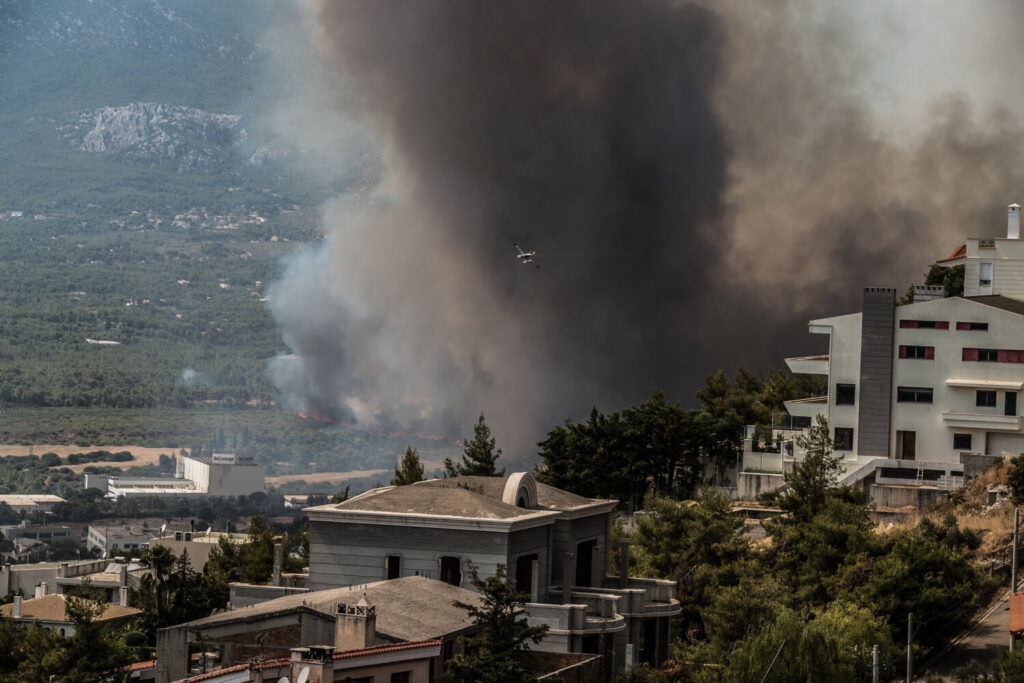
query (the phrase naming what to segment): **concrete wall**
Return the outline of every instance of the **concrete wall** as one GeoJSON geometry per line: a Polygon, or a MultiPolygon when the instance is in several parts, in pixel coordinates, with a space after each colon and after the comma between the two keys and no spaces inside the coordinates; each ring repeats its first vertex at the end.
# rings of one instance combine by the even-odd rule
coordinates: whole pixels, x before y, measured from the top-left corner
{"type": "Polygon", "coordinates": [[[509,555],[507,534],[497,532],[423,528],[396,526],[312,521],[310,527],[310,590],[343,587],[386,579],[386,556],[398,554],[401,558],[401,576],[419,575],[440,580],[440,559],[443,555],[460,557],[462,561],[462,588],[472,589],[468,562],[477,566],[481,576],[492,576],[498,563],[506,563],[509,555]]]}
{"type": "Polygon", "coordinates": [[[600,577],[607,571],[608,555],[608,513],[571,520],[560,519],[556,521],[552,532],[551,571],[550,585],[561,585],[564,553],[569,552],[576,554],[578,543],[590,540],[596,540],[598,549],[593,558],[593,566],[600,577]]]}
{"type": "MultiPolygon", "coordinates": [[[[519,557],[536,553],[538,557],[538,593],[541,598],[545,595],[550,584],[550,564],[551,526],[544,526],[515,532],[509,535],[508,554],[505,561],[508,575],[514,578],[519,557]]],[[[529,593],[529,587],[520,586],[519,590],[529,593]]]]}
{"type": "Polygon", "coordinates": [[[907,486],[889,486],[872,484],[869,489],[872,502],[881,507],[899,508],[909,506],[924,507],[938,500],[942,493],[934,488],[907,486]]]}
{"type": "Polygon", "coordinates": [[[756,500],[761,493],[777,490],[785,485],[784,474],[739,473],[738,478],[738,486],[729,491],[730,496],[737,500],[756,500]]]}
{"type": "Polygon", "coordinates": [[[857,313],[814,321],[813,333],[829,333],[829,369],[828,388],[829,396],[826,413],[831,427],[854,428],[853,450],[847,452],[836,451],[839,456],[853,455],[858,447],[857,410],[861,400],[860,387],[861,314],[857,313]],[[835,405],[835,389],[837,384],[853,384],[856,388],[854,405],[835,405]]]}
{"type": "Polygon", "coordinates": [[[255,492],[261,492],[265,490],[265,471],[263,465],[253,464],[220,464],[214,463],[209,466],[207,485],[207,491],[212,495],[249,495],[255,492]]]}
{"type": "Polygon", "coordinates": [[[860,395],[857,429],[857,454],[864,455],[890,457],[890,420],[891,414],[894,329],[894,314],[896,290],[885,288],[866,288],[864,292],[861,334],[861,349],[860,382],[857,388],[860,395]]]}

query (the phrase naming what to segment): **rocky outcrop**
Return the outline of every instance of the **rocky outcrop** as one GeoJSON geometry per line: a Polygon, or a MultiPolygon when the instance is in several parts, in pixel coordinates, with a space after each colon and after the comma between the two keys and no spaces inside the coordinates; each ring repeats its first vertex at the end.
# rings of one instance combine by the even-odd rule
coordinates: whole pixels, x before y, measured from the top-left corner
{"type": "Polygon", "coordinates": [[[209,113],[199,109],[158,103],[132,103],[122,107],[106,107],[94,111],[80,113],[77,128],[81,130],[91,124],[81,140],[80,149],[95,153],[120,153],[124,156],[153,161],[170,160],[179,161],[179,172],[206,171],[226,161],[235,154],[234,147],[247,139],[241,115],[209,113]]]}

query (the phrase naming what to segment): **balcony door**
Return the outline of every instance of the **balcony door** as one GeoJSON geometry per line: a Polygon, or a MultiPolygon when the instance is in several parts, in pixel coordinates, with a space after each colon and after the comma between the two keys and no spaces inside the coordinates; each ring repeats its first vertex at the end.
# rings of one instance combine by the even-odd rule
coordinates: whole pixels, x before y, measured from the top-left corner
{"type": "Polygon", "coordinates": [[[1017,416],[1017,393],[1008,391],[1005,395],[1005,406],[1004,415],[1009,416],[1017,416]]]}
{"type": "Polygon", "coordinates": [[[898,443],[898,451],[901,459],[908,460],[916,460],[916,432],[912,431],[897,431],[898,443]]]}

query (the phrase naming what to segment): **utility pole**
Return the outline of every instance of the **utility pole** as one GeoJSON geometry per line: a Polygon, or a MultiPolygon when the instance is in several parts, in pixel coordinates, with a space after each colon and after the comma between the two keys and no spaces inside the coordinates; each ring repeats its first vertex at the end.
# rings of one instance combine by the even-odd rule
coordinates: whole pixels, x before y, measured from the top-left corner
{"type": "Polygon", "coordinates": [[[913,660],[912,651],[913,629],[913,612],[908,613],[907,636],[906,670],[906,683],[913,683],[913,660]]]}
{"type": "Polygon", "coordinates": [[[1014,522],[1012,550],[1011,575],[1011,593],[1017,593],[1017,567],[1018,545],[1018,539],[1020,516],[1020,511],[1019,507],[1015,507],[1014,522]]]}
{"type": "Polygon", "coordinates": [[[872,658],[872,683],[879,683],[880,678],[879,663],[879,645],[873,645],[872,658]]]}

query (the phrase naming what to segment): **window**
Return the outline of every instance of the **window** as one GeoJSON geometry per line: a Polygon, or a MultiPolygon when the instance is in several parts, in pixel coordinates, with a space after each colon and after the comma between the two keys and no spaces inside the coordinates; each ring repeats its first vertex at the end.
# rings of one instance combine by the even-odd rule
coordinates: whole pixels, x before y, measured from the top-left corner
{"type": "Polygon", "coordinates": [[[461,568],[461,561],[459,557],[447,556],[440,557],[440,580],[455,586],[460,586],[462,581],[461,568]]]}
{"type": "Polygon", "coordinates": [[[996,391],[984,390],[978,390],[976,393],[976,406],[985,407],[995,407],[997,394],[996,391]]]}
{"type": "Polygon", "coordinates": [[[907,387],[898,387],[897,394],[897,402],[925,403],[932,403],[933,395],[933,388],[907,387]]]}
{"type": "Polygon", "coordinates": [[[834,431],[833,449],[836,451],[848,451],[852,450],[854,432],[854,428],[848,428],[836,427],[834,431]]]}
{"type": "Polygon", "coordinates": [[[976,322],[956,322],[956,330],[984,331],[988,331],[988,323],[976,322]]]}
{"type": "Polygon", "coordinates": [[[979,242],[978,244],[979,248],[995,248],[995,238],[979,238],[979,242]]]}
{"type": "Polygon", "coordinates": [[[855,384],[838,384],[837,382],[835,392],[835,405],[855,405],[855,384]]]}
{"type": "Polygon", "coordinates": [[[980,265],[979,274],[979,287],[992,287],[993,271],[993,263],[989,262],[984,262],[979,264],[980,265]]]}
{"type": "Polygon", "coordinates": [[[390,683],[410,683],[412,671],[410,670],[406,671],[392,673],[390,677],[390,683]]]}
{"type": "Polygon", "coordinates": [[[400,556],[394,555],[388,555],[386,563],[386,577],[388,580],[400,578],[401,574],[401,560],[400,556]]]}
{"type": "Polygon", "coordinates": [[[904,328],[941,329],[949,329],[949,321],[920,320],[900,320],[900,328],[904,328]]]}
{"type": "Polygon", "coordinates": [[[907,358],[926,359],[930,360],[934,359],[934,346],[911,346],[901,345],[899,348],[899,358],[907,358]]]}
{"type": "Polygon", "coordinates": [[[972,435],[969,433],[954,433],[953,438],[953,448],[956,450],[970,450],[972,443],[972,435]]]}
{"type": "Polygon", "coordinates": [[[977,360],[981,362],[998,362],[998,350],[994,349],[978,349],[978,355],[977,360]]]}

